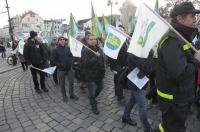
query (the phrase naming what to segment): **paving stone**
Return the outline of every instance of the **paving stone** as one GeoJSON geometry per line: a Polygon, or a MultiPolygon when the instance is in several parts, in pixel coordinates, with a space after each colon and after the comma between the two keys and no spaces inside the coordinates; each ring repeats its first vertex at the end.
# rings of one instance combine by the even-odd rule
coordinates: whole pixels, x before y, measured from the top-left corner
{"type": "Polygon", "coordinates": [[[19,127],[12,130],[14,132],[24,132],[24,129],[21,127],[19,127]]]}
{"type": "Polygon", "coordinates": [[[76,118],[71,121],[73,122],[78,125],[79,125],[84,122],[82,119],[76,118]]]}
{"type": "Polygon", "coordinates": [[[10,127],[12,130],[16,128],[21,127],[21,124],[19,122],[15,122],[15,123],[10,124],[10,127]]]}
{"type": "Polygon", "coordinates": [[[29,126],[24,128],[26,132],[29,132],[35,130],[35,126],[31,125],[33,126],[29,126]]]}
{"type": "Polygon", "coordinates": [[[53,120],[52,118],[48,117],[47,117],[43,119],[44,123],[47,123],[53,120]]]}
{"type": "Polygon", "coordinates": [[[100,129],[94,126],[90,126],[87,130],[93,132],[98,132],[99,130],[100,129]]]}
{"type": "Polygon", "coordinates": [[[58,122],[53,120],[54,121],[49,122],[48,125],[49,126],[53,128],[54,127],[58,125],[59,123],[58,122]]]}
{"type": "Polygon", "coordinates": [[[67,126],[73,122],[69,120],[65,120],[60,123],[61,124],[66,127],[67,126]]]}
{"type": "Polygon", "coordinates": [[[109,124],[106,124],[104,125],[100,128],[106,131],[110,131],[115,127],[109,124]]]}
{"type": "Polygon", "coordinates": [[[92,125],[98,128],[100,128],[106,123],[99,121],[95,121],[92,125]]]}
{"type": "Polygon", "coordinates": [[[1,126],[0,125],[0,130],[3,131],[10,129],[8,128],[10,127],[6,124],[1,126]]]}
{"type": "Polygon", "coordinates": [[[53,128],[57,131],[61,131],[65,129],[65,127],[64,126],[59,124],[60,125],[58,125],[53,128]]]}
{"type": "Polygon", "coordinates": [[[127,131],[117,128],[115,128],[111,131],[114,132],[127,132],[127,131]]]}
{"type": "Polygon", "coordinates": [[[87,129],[83,128],[79,128],[76,132],[89,132],[87,129]]]}
{"type": "Polygon", "coordinates": [[[75,124],[76,123],[71,123],[70,126],[69,124],[67,128],[73,131],[74,131],[80,128],[81,127],[75,124]]]}

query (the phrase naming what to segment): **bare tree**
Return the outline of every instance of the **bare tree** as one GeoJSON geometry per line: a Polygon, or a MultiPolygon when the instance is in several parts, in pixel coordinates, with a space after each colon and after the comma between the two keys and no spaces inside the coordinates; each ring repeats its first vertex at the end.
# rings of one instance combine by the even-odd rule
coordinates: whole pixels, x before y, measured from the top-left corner
{"type": "Polygon", "coordinates": [[[184,2],[192,2],[194,5],[195,6],[199,7],[200,5],[200,0],[165,0],[165,2],[166,4],[160,8],[160,14],[164,19],[169,20],[169,15],[172,8],[173,10],[173,7],[177,4],[184,2]]]}

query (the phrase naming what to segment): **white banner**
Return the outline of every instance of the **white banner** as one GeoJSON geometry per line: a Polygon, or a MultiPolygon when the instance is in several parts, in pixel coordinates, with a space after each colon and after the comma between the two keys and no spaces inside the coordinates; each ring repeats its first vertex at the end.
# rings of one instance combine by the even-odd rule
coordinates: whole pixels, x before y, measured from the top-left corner
{"type": "Polygon", "coordinates": [[[109,32],[107,36],[106,40],[104,44],[104,49],[103,49],[105,54],[110,57],[114,59],[117,59],[118,55],[119,52],[122,46],[126,39],[127,35],[121,31],[110,25],[109,32]]]}
{"type": "Polygon", "coordinates": [[[53,74],[55,72],[56,66],[53,67],[47,68],[43,69],[45,70],[40,70],[42,71],[49,74],[53,74]]]}
{"type": "Polygon", "coordinates": [[[81,57],[81,53],[83,45],[82,43],[75,39],[71,36],[68,36],[70,49],[74,57],[81,57]]]}
{"type": "Polygon", "coordinates": [[[128,52],[133,54],[139,57],[146,58],[148,57],[149,52],[153,45],[158,43],[161,38],[166,32],[169,28],[169,24],[166,23],[168,22],[164,22],[165,20],[155,14],[155,12],[150,9],[145,5],[143,4],[140,9],[134,33],[132,37],[128,51],[128,52]]]}
{"type": "Polygon", "coordinates": [[[18,44],[18,52],[22,54],[23,56],[24,45],[25,45],[24,41],[20,40],[18,44]]]}

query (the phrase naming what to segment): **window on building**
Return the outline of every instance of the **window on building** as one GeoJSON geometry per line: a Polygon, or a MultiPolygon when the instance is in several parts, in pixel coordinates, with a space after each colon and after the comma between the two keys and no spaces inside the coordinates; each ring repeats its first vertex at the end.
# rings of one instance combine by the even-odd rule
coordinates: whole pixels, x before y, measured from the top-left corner
{"type": "Polygon", "coordinates": [[[30,18],[27,18],[27,21],[30,22],[30,18]]]}

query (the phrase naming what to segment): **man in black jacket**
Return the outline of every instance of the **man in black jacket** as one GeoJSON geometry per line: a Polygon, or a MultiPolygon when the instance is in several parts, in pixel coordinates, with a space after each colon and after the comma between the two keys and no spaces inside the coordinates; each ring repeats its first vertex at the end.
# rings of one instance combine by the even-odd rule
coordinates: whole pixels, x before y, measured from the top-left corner
{"type": "Polygon", "coordinates": [[[51,61],[53,65],[57,66],[58,73],[60,84],[61,91],[63,96],[63,101],[66,102],[68,101],[68,98],[66,94],[65,83],[65,79],[66,75],[67,75],[69,82],[69,90],[70,98],[73,99],[78,100],[78,96],[77,98],[74,94],[74,75],[72,67],[73,63],[72,65],[73,60],[73,56],[68,45],[65,45],[65,38],[62,36],[61,35],[58,39],[58,46],[57,46],[53,49],[51,57],[51,61]]]}
{"type": "MultiPolygon", "coordinates": [[[[123,67],[126,66],[127,63],[128,53],[127,51],[129,43],[127,42],[129,41],[125,41],[122,46],[118,54],[118,56],[116,60],[111,58],[109,58],[110,66],[110,67],[112,71],[116,71],[117,73],[114,74],[114,83],[115,95],[117,96],[118,102],[119,104],[124,105],[124,102],[122,101],[124,97],[123,96],[123,90],[125,86],[118,81],[119,77],[119,74],[123,67]]],[[[121,25],[119,25],[118,29],[122,31],[125,32],[124,27],[121,25]]]]}
{"type": "MultiPolygon", "coordinates": [[[[162,124],[160,124],[157,131],[174,132],[185,132],[186,130],[185,126],[185,122],[187,118],[189,101],[192,100],[195,94],[195,73],[200,65],[200,53],[199,51],[194,54],[188,45],[177,35],[171,31],[170,31],[163,36],[158,47],[157,73],[156,77],[157,79],[158,90],[157,88],[158,100],[158,104],[159,108],[162,112],[162,124]]],[[[170,16],[172,19],[171,24],[188,42],[192,42],[191,36],[195,30],[194,26],[196,22],[196,14],[200,13],[200,10],[196,10],[191,2],[184,2],[177,5],[172,9],[170,16]]]]}
{"type": "Polygon", "coordinates": [[[23,57],[24,55],[25,60],[31,71],[36,92],[40,94],[43,92],[39,89],[39,84],[37,78],[37,72],[39,73],[40,77],[40,81],[41,89],[46,92],[48,92],[48,90],[45,86],[45,74],[42,72],[32,67],[35,67],[41,69],[42,69],[42,62],[44,61],[43,56],[44,58],[44,52],[41,44],[37,42],[37,33],[33,31],[30,31],[30,36],[29,40],[24,46],[23,57]]]}
{"type": "Polygon", "coordinates": [[[95,43],[96,40],[94,35],[91,34],[86,37],[88,43],[88,47],[94,51],[95,51],[95,53],[88,49],[89,48],[84,48],[82,52],[82,60],[85,70],[85,79],[88,85],[88,90],[90,102],[91,107],[94,114],[98,116],[99,112],[97,108],[97,102],[95,99],[100,93],[102,91],[104,83],[103,84],[103,80],[105,72],[105,67],[104,63],[103,52],[95,43]]]}

